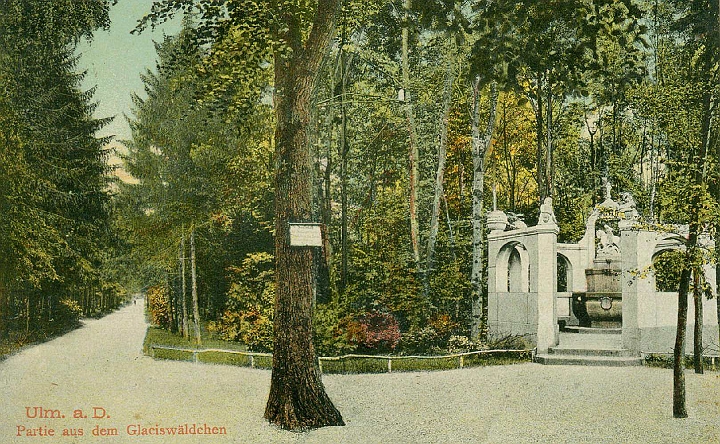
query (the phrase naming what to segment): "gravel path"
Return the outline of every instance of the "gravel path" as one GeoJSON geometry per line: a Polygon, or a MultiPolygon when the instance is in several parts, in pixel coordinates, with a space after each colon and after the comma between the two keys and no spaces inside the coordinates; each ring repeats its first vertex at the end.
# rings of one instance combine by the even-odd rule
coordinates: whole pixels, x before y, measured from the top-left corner
{"type": "Polygon", "coordinates": [[[689,419],[678,420],[671,417],[672,371],[647,368],[554,367],[528,364],[424,373],[399,373],[375,375],[325,375],[325,387],[347,421],[346,427],[326,428],[302,434],[281,431],[264,423],[262,415],[269,387],[269,372],[245,368],[153,360],[140,353],[145,327],[141,303],[124,308],[100,320],[88,321],[82,329],[28,349],[0,363],[0,443],[62,442],[95,443],[226,443],[528,443],[532,442],[605,443],[666,443],[677,442],[720,443],[720,375],[687,373],[689,419]],[[128,427],[175,427],[184,423],[226,428],[227,435],[128,436],[128,427]],[[83,437],[58,437],[64,430],[83,428],[83,437]],[[118,436],[92,436],[96,425],[111,433],[116,428],[118,436]],[[29,431],[49,433],[46,428],[54,429],[55,437],[24,436],[29,431]],[[86,418],[72,418],[74,410],[79,409],[86,418]],[[50,418],[60,413],[66,418],[50,418]]]}

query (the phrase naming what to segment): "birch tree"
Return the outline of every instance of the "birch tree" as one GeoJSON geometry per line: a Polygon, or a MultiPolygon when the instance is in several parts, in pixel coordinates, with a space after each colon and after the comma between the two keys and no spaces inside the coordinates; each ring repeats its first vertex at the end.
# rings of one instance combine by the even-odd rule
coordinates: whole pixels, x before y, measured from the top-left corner
{"type": "MultiPolygon", "coordinates": [[[[481,134],[480,121],[480,105],[481,87],[480,78],[476,77],[473,83],[472,132],[472,137],[471,141],[473,166],[472,195],[472,265],[471,277],[473,308],[473,316],[475,320],[473,328],[477,328],[478,320],[487,321],[483,314],[487,312],[484,274],[485,268],[484,264],[485,260],[484,255],[485,244],[484,239],[485,229],[484,190],[485,168],[485,161],[494,130],[498,97],[498,88],[495,82],[491,83],[489,97],[489,107],[487,119],[483,132],[481,134]]],[[[485,332],[471,331],[472,337],[485,332]]]]}

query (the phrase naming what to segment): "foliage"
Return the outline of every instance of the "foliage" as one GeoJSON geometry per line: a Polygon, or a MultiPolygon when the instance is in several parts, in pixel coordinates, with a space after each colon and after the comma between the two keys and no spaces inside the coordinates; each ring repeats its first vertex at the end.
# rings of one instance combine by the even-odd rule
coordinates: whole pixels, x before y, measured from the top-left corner
{"type": "Polygon", "coordinates": [[[655,286],[658,291],[669,292],[677,292],[679,287],[681,271],[683,267],[684,253],[682,250],[670,250],[659,253],[653,261],[653,268],[655,279],[655,286]]]}
{"type": "Polygon", "coordinates": [[[78,302],[74,300],[65,298],[67,299],[61,299],[58,307],[55,312],[55,320],[65,326],[74,326],[78,325],[83,312],[82,308],[78,302]]]}
{"type": "Polygon", "coordinates": [[[369,311],[374,309],[390,311],[396,318],[403,330],[423,323],[429,315],[428,302],[423,300],[419,290],[420,284],[412,264],[412,259],[408,251],[403,249],[409,236],[402,209],[393,205],[394,199],[402,190],[397,187],[377,190],[377,201],[373,207],[368,209],[363,220],[365,242],[354,245],[352,267],[349,274],[351,283],[343,297],[347,304],[355,312],[369,311]]]}
{"type": "Polygon", "coordinates": [[[3,2],[0,12],[0,87],[3,91],[0,108],[0,211],[4,215],[0,220],[0,339],[18,328],[32,328],[44,332],[57,331],[75,323],[76,306],[61,302],[63,298],[79,304],[84,314],[99,313],[115,308],[120,301],[105,302],[103,289],[114,282],[107,270],[107,257],[117,248],[117,239],[110,229],[112,217],[109,188],[106,140],[94,134],[110,120],[91,117],[97,105],[92,103],[93,90],[81,90],[84,73],[77,72],[79,56],[74,53],[81,39],[91,39],[94,31],[108,27],[110,1],[100,0],[61,1],[54,2],[9,0],[3,2]],[[61,317],[53,312],[53,307],[60,307],[61,317]]]}
{"type": "Polygon", "coordinates": [[[356,346],[357,351],[361,352],[384,353],[390,352],[394,350],[400,339],[400,335],[399,324],[392,314],[375,311],[370,312],[341,320],[339,327],[344,333],[347,342],[356,346]]]}
{"type": "MultiPolygon", "coordinates": [[[[128,153],[124,158],[124,166],[135,179],[132,183],[120,184],[118,228],[124,233],[128,246],[123,261],[135,270],[143,285],[170,283],[172,304],[176,313],[171,329],[180,329],[182,317],[182,264],[184,260],[186,290],[190,283],[188,255],[179,248],[191,231],[195,232],[197,257],[198,295],[201,317],[216,320],[223,316],[227,299],[239,291],[255,291],[250,289],[231,288],[233,282],[227,270],[233,275],[248,253],[271,251],[270,224],[273,200],[271,145],[269,141],[272,123],[267,105],[253,101],[251,117],[200,99],[208,80],[201,71],[205,53],[193,37],[195,29],[189,20],[185,20],[183,29],[178,36],[168,36],[155,46],[159,58],[156,72],[148,71],[143,77],[147,98],[134,97],[134,117],[130,122],[134,140],[126,142],[128,153]]],[[[241,322],[259,347],[268,347],[269,319],[264,308],[226,322],[241,322]]],[[[259,305],[271,303],[271,296],[267,295],[259,305]]],[[[240,333],[227,331],[228,335],[235,337],[240,333]]]]}
{"type": "Polygon", "coordinates": [[[342,327],[348,325],[348,320],[344,317],[343,312],[335,303],[316,305],[313,322],[314,330],[313,336],[315,348],[319,356],[333,356],[352,353],[357,350],[358,344],[349,341],[347,331],[342,327]]]}
{"type": "Polygon", "coordinates": [[[216,333],[223,339],[240,342],[247,345],[251,351],[272,351],[273,326],[272,322],[273,314],[273,303],[275,296],[273,257],[266,253],[254,253],[248,255],[242,263],[242,267],[234,267],[229,270],[232,276],[226,304],[222,314],[218,321],[209,323],[209,330],[216,333]]]}
{"type": "Polygon", "coordinates": [[[399,348],[403,353],[413,355],[439,352],[441,342],[435,329],[431,327],[423,327],[425,328],[416,329],[402,334],[399,348]]]}
{"type": "Polygon", "coordinates": [[[273,326],[270,319],[257,311],[251,309],[238,313],[232,312],[226,310],[218,321],[210,324],[209,330],[218,334],[221,339],[239,342],[248,346],[249,350],[261,352],[268,352],[272,350],[273,326]]]}
{"type": "Polygon", "coordinates": [[[247,351],[247,347],[236,342],[226,341],[210,338],[203,338],[203,343],[199,345],[195,343],[193,338],[187,338],[159,327],[148,326],[145,336],[143,346],[143,352],[150,355],[150,349],[152,345],[180,348],[194,349],[198,348],[203,349],[215,348],[219,349],[235,351],[247,351]]]}
{"type": "Polygon", "coordinates": [[[146,294],[148,302],[148,313],[150,317],[150,323],[153,325],[164,328],[169,328],[171,317],[169,303],[169,298],[168,289],[163,286],[153,286],[148,289],[146,294]]]}

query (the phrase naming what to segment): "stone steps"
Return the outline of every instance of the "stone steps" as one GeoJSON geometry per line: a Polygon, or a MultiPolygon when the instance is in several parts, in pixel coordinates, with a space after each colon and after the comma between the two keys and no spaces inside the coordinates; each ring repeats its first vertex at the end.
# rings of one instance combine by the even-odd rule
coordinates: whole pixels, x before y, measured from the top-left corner
{"type": "Polygon", "coordinates": [[[548,350],[548,355],[563,356],[577,356],[600,357],[637,357],[631,350],[618,348],[596,349],[573,348],[553,347],[548,350]]]}
{"type": "Polygon", "coordinates": [[[622,328],[597,328],[589,327],[569,326],[565,326],[564,331],[569,333],[590,334],[597,334],[620,335],[622,332],[622,328]]]}
{"type": "Polygon", "coordinates": [[[577,355],[561,354],[550,353],[548,354],[540,354],[536,355],[536,362],[546,365],[573,365],[596,366],[616,367],[635,366],[643,365],[643,360],[639,357],[609,356],[577,355]]]}
{"type": "Polygon", "coordinates": [[[536,362],[548,365],[577,365],[618,367],[623,366],[636,366],[643,365],[643,359],[632,351],[622,347],[621,337],[608,329],[586,329],[582,334],[574,333],[561,333],[558,347],[550,347],[546,353],[536,355],[536,362]]]}

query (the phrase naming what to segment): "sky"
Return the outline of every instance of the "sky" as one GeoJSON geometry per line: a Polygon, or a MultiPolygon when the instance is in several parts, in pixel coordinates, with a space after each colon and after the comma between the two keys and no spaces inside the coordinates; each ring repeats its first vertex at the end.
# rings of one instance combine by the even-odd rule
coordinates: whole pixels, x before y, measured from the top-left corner
{"type": "Polygon", "coordinates": [[[164,34],[172,35],[180,30],[180,22],[178,18],[152,31],[148,29],[139,35],[130,34],[136,25],[138,20],[150,11],[152,0],[120,0],[110,11],[111,25],[109,31],[96,31],[92,42],[83,42],[78,49],[80,54],[79,69],[88,71],[82,89],[97,88],[93,100],[99,103],[93,117],[100,118],[115,116],[114,120],[99,132],[98,136],[116,135],[115,140],[125,140],[131,137],[129,126],[124,116],[131,115],[132,103],[132,92],[145,97],[140,75],[148,69],[154,70],[156,57],[153,41],[161,41],[164,34]]]}

